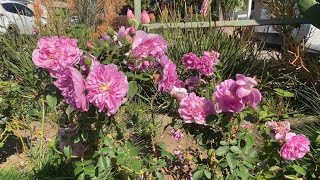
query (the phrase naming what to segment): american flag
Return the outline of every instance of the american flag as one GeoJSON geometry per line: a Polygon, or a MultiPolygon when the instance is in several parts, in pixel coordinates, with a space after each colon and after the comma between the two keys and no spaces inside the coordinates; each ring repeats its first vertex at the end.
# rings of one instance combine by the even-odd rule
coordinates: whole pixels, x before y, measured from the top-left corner
{"type": "Polygon", "coordinates": [[[208,12],[208,8],[211,1],[212,0],[204,0],[201,8],[201,12],[202,16],[207,16],[208,12]]]}

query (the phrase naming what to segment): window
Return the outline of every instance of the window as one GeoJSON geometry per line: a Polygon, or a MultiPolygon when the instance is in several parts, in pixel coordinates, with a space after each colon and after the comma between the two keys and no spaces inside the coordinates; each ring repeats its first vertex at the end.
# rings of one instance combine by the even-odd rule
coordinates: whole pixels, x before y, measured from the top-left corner
{"type": "Polygon", "coordinates": [[[13,5],[13,3],[6,3],[2,4],[3,7],[7,12],[16,13],[16,11],[13,5]]]}
{"type": "Polygon", "coordinates": [[[21,15],[23,15],[31,17],[34,15],[32,11],[27,7],[21,4],[13,3],[5,3],[1,5],[3,6],[3,8],[7,11],[13,13],[21,15]]]}

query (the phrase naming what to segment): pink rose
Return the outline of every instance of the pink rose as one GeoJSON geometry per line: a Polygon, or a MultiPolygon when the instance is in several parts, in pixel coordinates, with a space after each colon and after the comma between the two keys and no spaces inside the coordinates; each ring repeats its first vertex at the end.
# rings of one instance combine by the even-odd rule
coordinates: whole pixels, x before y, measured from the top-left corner
{"type": "Polygon", "coordinates": [[[287,121],[282,121],[278,122],[272,121],[270,121],[266,123],[266,125],[270,130],[270,137],[275,140],[284,140],[288,132],[289,133],[290,131],[290,123],[287,121]]]}
{"type": "Polygon", "coordinates": [[[54,37],[44,37],[40,38],[37,45],[37,49],[34,50],[32,54],[32,59],[35,65],[42,68],[48,69],[51,73],[51,75],[55,77],[55,73],[56,73],[61,69],[65,67],[72,66],[78,63],[82,54],[82,50],[80,50],[77,46],[77,40],[75,39],[68,38],[63,36],[58,38],[57,36],[52,36],[54,37]]]}
{"type": "Polygon", "coordinates": [[[206,117],[211,114],[214,114],[215,112],[214,106],[211,101],[208,100],[203,97],[200,97],[196,96],[196,94],[192,92],[188,96],[181,100],[179,109],[178,110],[180,116],[184,121],[186,123],[192,123],[194,122],[198,124],[205,124],[206,122],[206,117]]]}
{"type": "Polygon", "coordinates": [[[221,54],[216,51],[215,51],[207,52],[209,51],[204,51],[203,54],[203,56],[207,56],[212,60],[213,64],[214,65],[218,65],[220,61],[219,59],[220,55],[221,54]]]}
{"type": "Polygon", "coordinates": [[[257,104],[261,101],[261,94],[259,90],[253,87],[258,84],[257,83],[253,78],[247,77],[241,74],[237,74],[236,77],[236,81],[229,79],[222,82],[217,86],[213,96],[214,101],[218,104],[218,108],[222,110],[224,112],[238,112],[242,111],[245,107],[246,104],[253,108],[257,108],[257,104]]]}
{"type": "Polygon", "coordinates": [[[140,19],[142,24],[149,24],[150,22],[150,18],[147,12],[147,11],[144,10],[141,14],[141,19],[140,19]]]}
{"type": "Polygon", "coordinates": [[[168,47],[167,43],[162,36],[155,34],[147,34],[146,32],[142,31],[137,31],[133,39],[133,45],[132,43],[133,49],[133,56],[136,58],[143,58],[150,57],[159,58],[164,55],[166,54],[168,47]]]}
{"type": "Polygon", "coordinates": [[[127,18],[130,19],[134,19],[135,17],[135,16],[132,11],[132,9],[131,11],[128,7],[127,14],[127,18]]]}
{"type": "Polygon", "coordinates": [[[262,97],[260,92],[258,89],[254,88],[253,87],[257,85],[257,83],[253,78],[249,77],[245,77],[245,76],[241,74],[237,74],[236,77],[236,83],[238,86],[236,90],[236,95],[241,98],[243,98],[244,102],[246,103],[248,102],[251,107],[255,109],[257,108],[257,104],[260,102],[262,97]]]}
{"type": "Polygon", "coordinates": [[[178,75],[176,71],[176,65],[166,56],[162,56],[160,59],[160,65],[162,69],[161,77],[159,82],[158,83],[158,91],[163,91],[170,92],[174,87],[177,83],[178,79],[178,75]]]}
{"type": "Polygon", "coordinates": [[[231,79],[229,79],[222,82],[217,86],[213,95],[214,96],[213,98],[218,105],[218,108],[224,112],[239,112],[243,110],[245,106],[245,104],[241,98],[235,95],[237,85],[235,81],[231,79]]]}
{"type": "Polygon", "coordinates": [[[183,55],[182,60],[182,61],[184,65],[187,69],[196,69],[197,65],[199,61],[199,59],[194,53],[190,52],[191,53],[185,54],[183,55]]]}
{"type": "Polygon", "coordinates": [[[197,69],[199,73],[205,75],[205,76],[209,76],[213,75],[214,71],[213,64],[213,62],[211,58],[207,56],[203,56],[199,58],[196,68],[196,71],[197,69]]]}
{"type": "Polygon", "coordinates": [[[84,93],[85,93],[85,82],[81,74],[78,70],[73,67],[67,67],[60,71],[57,75],[57,79],[54,83],[55,86],[60,90],[62,95],[64,98],[66,103],[73,107],[75,109],[84,112],[84,111],[88,111],[89,107],[89,103],[84,93]]]}
{"type": "Polygon", "coordinates": [[[118,70],[117,66],[113,64],[106,65],[102,65],[102,64],[95,67],[89,74],[87,78],[87,88],[88,94],[87,96],[90,102],[94,104],[99,110],[100,113],[106,111],[108,116],[114,115],[119,109],[122,104],[126,101],[125,97],[128,91],[128,84],[127,77],[123,73],[118,70]]]}
{"type": "Polygon", "coordinates": [[[303,135],[297,135],[293,136],[289,134],[291,136],[287,141],[282,147],[280,151],[280,155],[283,159],[288,160],[295,160],[303,158],[310,150],[310,142],[308,138],[307,138],[303,135]]]}
{"type": "Polygon", "coordinates": [[[133,39],[132,48],[132,54],[135,59],[136,59],[135,63],[131,64],[128,64],[129,68],[133,70],[142,70],[142,71],[153,68],[154,66],[154,62],[148,60],[144,60],[144,58],[151,57],[158,59],[166,54],[167,50],[167,43],[163,38],[162,36],[155,34],[147,34],[146,32],[142,31],[137,31],[133,39]],[[141,63],[137,63],[137,62],[141,61],[141,63]]]}

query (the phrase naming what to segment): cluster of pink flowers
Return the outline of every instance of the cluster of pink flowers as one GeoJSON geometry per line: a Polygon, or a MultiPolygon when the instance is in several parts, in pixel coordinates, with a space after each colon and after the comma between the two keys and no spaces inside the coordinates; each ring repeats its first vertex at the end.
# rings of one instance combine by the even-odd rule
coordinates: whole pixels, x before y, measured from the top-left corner
{"type": "Polygon", "coordinates": [[[178,111],[180,116],[184,121],[186,123],[192,123],[194,122],[198,124],[206,124],[206,117],[211,114],[215,114],[215,110],[214,106],[212,102],[202,97],[197,96],[196,94],[192,92],[186,97],[181,100],[180,105],[178,111]]]}
{"type": "Polygon", "coordinates": [[[295,160],[303,158],[310,150],[310,143],[309,139],[304,136],[305,135],[292,133],[290,131],[290,123],[287,121],[282,121],[278,122],[272,121],[270,121],[266,123],[266,125],[270,130],[270,137],[275,140],[279,141],[280,144],[284,143],[281,148],[280,151],[280,155],[283,159],[288,160],[295,160]]]}
{"type": "Polygon", "coordinates": [[[151,57],[155,59],[159,59],[167,53],[168,46],[167,48],[167,43],[163,38],[162,36],[155,34],[147,34],[146,32],[142,31],[137,31],[134,37],[133,36],[132,53],[133,56],[136,60],[133,66],[128,66],[132,69],[142,70],[146,70],[154,67],[155,63],[151,61],[145,60],[145,58],[151,57]]]}
{"type": "Polygon", "coordinates": [[[32,56],[33,63],[37,66],[45,69],[49,70],[52,76],[54,76],[57,72],[65,67],[72,66],[78,63],[82,54],[82,50],[80,50],[77,46],[77,40],[75,39],[68,38],[63,36],[61,37],[54,36],[52,37],[43,37],[38,41],[37,46],[38,48],[33,51],[32,56]]]}
{"type": "Polygon", "coordinates": [[[257,85],[257,83],[253,78],[249,77],[247,77],[241,74],[237,74],[236,76],[236,80],[230,79],[226,80],[222,82],[217,86],[213,95],[213,99],[217,104],[219,109],[223,112],[238,112],[242,111],[245,107],[246,104],[253,108],[257,108],[257,104],[261,101],[261,94],[259,90],[253,87],[257,85]]]}
{"type": "Polygon", "coordinates": [[[82,51],[77,46],[77,40],[65,37],[42,37],[38,43],[38,48],[34,50],[32,58],[33,61],[36,66],[47,69],[55,79],[54,84],[61,92],[61,94],[64,98],[65,102],[78,111],[88,111],[90,102],[96,106],[101,112],[105,111],[108,116],[110,116],[116,113],[121,105],[126,101],[125,97],[128,90],[128,82],[126,77],[122,72],[118,71],[117,66],[112,64],[107,65],[103,65],[98,62],[94,56],[90,55],[82,55],[82,51]],[[82,71],[82,73],[73,66],[79,64],[82,71]],[[88,94],[84,93],[88,90],[88,94]]]}
{"type": "Polygon", "coordinates": [[[208,76],[209,76],[213,75],[214,71],[214,66],[219,64],[219,58],[220,54],[219,53],[215,51],[210,52],[204,51],[201,57],[197,57],[194,53],[191,52],[187,54],[183,55],[182,60],[183,63],[187,69],[196,70],[201,74],[208,76]]]}

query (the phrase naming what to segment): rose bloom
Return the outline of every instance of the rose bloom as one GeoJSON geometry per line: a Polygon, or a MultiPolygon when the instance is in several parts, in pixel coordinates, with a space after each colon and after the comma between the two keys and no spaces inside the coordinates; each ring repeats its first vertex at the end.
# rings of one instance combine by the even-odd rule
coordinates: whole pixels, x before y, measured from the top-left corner
{"type": "Polygon", "coordinates": [[[237,96],[236,97],[235,89],[237,85],[236,84],[234,80],[230,79],[229,79],[222,82],[217,86],[213,95],[214,96],[213,98],[218,105],[218,108],[224,112],[239,112],[243,110],[245,106],[244,101],[243,103],[242,99],[237,96]]]}
{"type": "Polygon", "coordinates": [[[122,72],[118,71],[117,65],[112,64],[106,65],[102,65],[102,64],[95,67],[89,74],[87,78],[87,88],[88,94],[87,96],[90,102],[94,104],[99,110],[99,112],[106,112],[108,116],[114,115],[119,109],[122,104],[126,101],[125,97],[128,91],[128,83],[127,78],[122,72]]]}
{"type": "Polygon", "coordinates": [[[213,65],[218,65],[220,61],[219,59],[220,55],[221,54],[215,51],[207,52],[209,51],[204,51],[203,54],[203,56],[207,56],[210,57],[213,63],[213,65]]]}
{"type": "Polygon", "coordinates": [[[199,59],[194,53],[190,52],[191,53],[185,54],[183,55],[182,60],[182,61],[184,65],[187,69],[196,69],[197,65],[199,61],[199,59]]]}
{"type": "Polygon", "coordinates": [[[80,50],[77,46],[77,41],[76,39],[68,38],[63,36],[61,37],[54,36],[52,37],[44,37],[40,38],[37,44],[37,49],[34,50],[32,54],[32,59],[35,65],[39,67],[47,69],[51,72],[52,76],[55,76],[55,73],[62,68],[69,66],[72,66],[78,63],[82,54],[82,50],[80,50]]]}
{"type": "Polygon", "coordinates": [[[65,68],[57,74],[57,79],[54,83],[55,86],[60,90],[63,97],[67,104],[71,106],[76,110],[83,111],[81,112],[88,111],[89,107],[89,104],[87,99],[84,93],[85,91],[85,82],[81,74],[78,70],[73,67],[69,67],[65,68]]]}
{"type": "Polygon", "coordinates": [[[282,121],[278,122],[272,121],[270,121],[266,123],[266,125],[270,130],[270,137],[275,140],[284,140],[288,132],[289,133],[290,131],[290,123],[287,121],[282,121]]]}
{"type": "Polygon", "coordinates": [[[137,31],[133,39],[133,45],[132,43],[133,51],[133,56],[136,58],[143,58],[150,57],[159,58],[164,55],[166,54],[168,48],[167,47],[167,43],[162,36],[155,34],[148,34],[145,32],[141,30],[137,31]]]}
{"type": "Polygon", "coordinates": [[[305,137],[306,136],[299,134],[301,135],[288,134],[289,137],[286,137],[287,142],[283,145],[280,151],[280,156],[286,160],[295,160],[303,158],[310,150],[310,143],[309,139],[305,137]]]}
{"type": "Polygon", "coordinates": [[[250,104],[248,105],[255,109],[257,108],[257,104],[260,102],[262,97],[260,92],[258,89],[254,88],[253,87],[257,85],[257,82],[252,78],[251,77],[247,77],[241,74],[237,74],[236,77],[236,83],[238,86],[236,90],[236,93],[238,97],[243,98],[244,102],[250,104]]]}
{"type": "Polygon", "coordinates": [[[166,56],[162,56],[160,59],[160,64],[162,68],[162,71],[160,80],[158,83],[158,91],[163,91],[170,92],[173,88],[175,85],[178,79],[178,76],[176,70],[176,65],[166,56]]]}
{"type": "Polygon", "coordinates": [[[222,110],[224,112],[238,112],[242,111],[245,107],[246,104],[253,108],[257,108],[257,104],[261,101],[261,94],[259,90],[255,88],[252,87],[258,84],[257,83],[253,78],[247,77],[241,74],[237,74],[236,77],[236,81],[229,79],[222,82],[217,86],[215,91],[213,95],[213,99],[215,100],[218,105],[218,108],[222,110]]]}
{"type": "Polygon", "coordinates": [[[128,7],[127,14],[127,18],[130,19],[134,19],[135,17],[135,16],[132,11],[132,9],[131,11],[128,7]]]}
{"type": "Polygon", "coordinates": [[[209,76],[213,75],[214,71],[213,64],[213,62],[211,58],[207,56],[203,56],[198,59],[198,62],[196,66],[196,71],[197,69],[199,73],[205,75],[205,76],[209,76]]]}
{"type": "Polygon", "coordinates": [[[144,10],[141,14],[141,19],[140,20],[142,24],[149,24],[150,22],[150,18],[147,12],[147,11],[144,10]]]}
{"type": "Polygon", "coordinates": [[[211,114],[215,114],[214,106],[211,101],[208,100],[203,97],[198,97],[195,93],[191,92],[188,96],[181,100],[179,109],[178,110],[179,113],[181,118],[183,119],[185,123],[192,123],[194,122],[198,124],[205,124],[206,122],[206,117],[211,114]]]}

